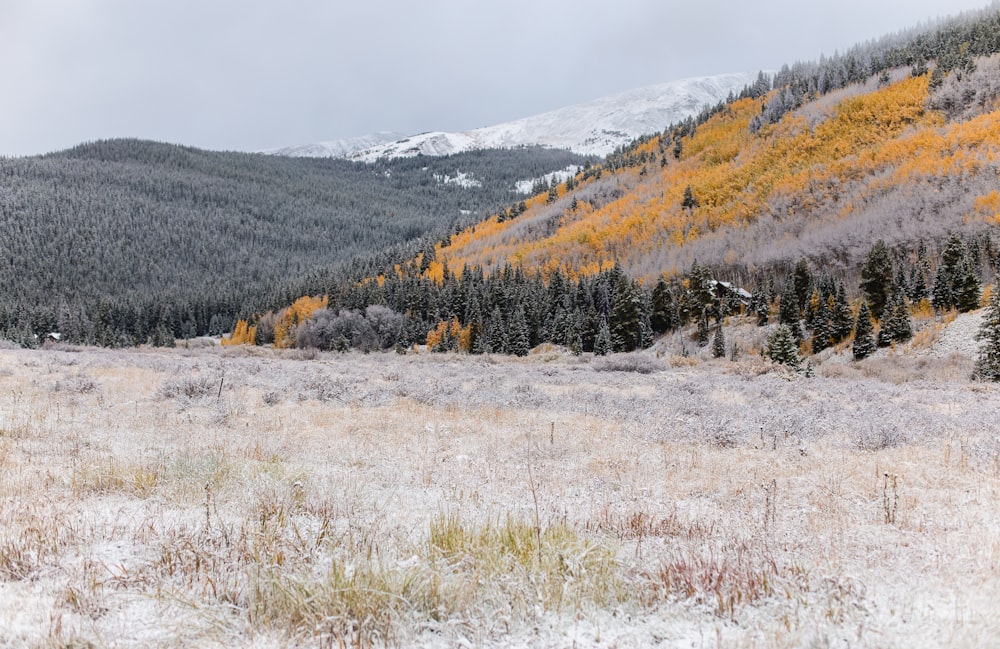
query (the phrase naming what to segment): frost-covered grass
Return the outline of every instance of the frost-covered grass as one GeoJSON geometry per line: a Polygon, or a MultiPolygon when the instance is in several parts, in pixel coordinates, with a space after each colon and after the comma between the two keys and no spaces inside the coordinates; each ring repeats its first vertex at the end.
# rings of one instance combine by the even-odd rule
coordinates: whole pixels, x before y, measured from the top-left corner
{"type": "Polygon", "coordinates": [[[1000,543],[1000,392],[951,369],[966,362],[950,356],[886,354],[861,367],[825,360],[812,380],[772,367],[747,353],[736,363],[695,358],[580,359],[550,351],[521,359],[423,355],[320,355],[312,359],[260,350],[201,349],[192,351],[0,351],[0,647],[313,646],[516,646],[851,647],[986,646],[1000,634],[996,613],[1000,543]]]}

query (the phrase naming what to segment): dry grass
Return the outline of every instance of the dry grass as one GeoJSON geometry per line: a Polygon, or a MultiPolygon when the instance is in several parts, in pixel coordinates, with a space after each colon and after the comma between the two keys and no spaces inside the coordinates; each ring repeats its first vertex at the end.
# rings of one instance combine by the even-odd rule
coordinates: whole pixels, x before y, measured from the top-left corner
{"type": "Polygon", "coordinates": [[[320,355],[313,359],[258,351],[181,349],[155,352],[68,351],[0,351],[0,647],[349,646],[692,646],[787,647],[986,646],[998,635],[994,599],[1000,543],[1000,452],[997,389],[970,382],[948,367],[965,361],[897,353],[859,365],[822,364],[829,374],[809,380],[748,355],[740,362],[615,357],[597,362],[552,351],[518,360],[430,355],[320,355]]]}

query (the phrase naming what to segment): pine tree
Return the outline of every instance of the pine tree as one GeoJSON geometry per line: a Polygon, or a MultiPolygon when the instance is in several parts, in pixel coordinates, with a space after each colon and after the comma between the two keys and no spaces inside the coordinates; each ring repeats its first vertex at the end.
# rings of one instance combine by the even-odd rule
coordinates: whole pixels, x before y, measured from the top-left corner
{"type": "Polygon", "coordinates": [[[960,312],[967,312],[979,308],[981,293],[979,280],[974,270],[975,266],[971,258],[967,258],[960,265],[955,281],[955,305],[960,312]]]}
{"type": "Polygon", "coordinates": [[[616,282],[609,324],[611,335],[612,347],[615,352],[632,352],[639,346],[641,336],[640,327],[642,312],[642,303],[638,287],[622,275],[616,282]]]}
{"type": "Polygon", "coordinates": [[[524,309],[519,305],[515,310],[508,325],[506,352],[516,356],[527,356],[530,350],[530,336],[528,326],[525,317],[524,309]]]}
{"type": "Polygon", "coordinates": [[[813,277],[808,262],[802,257],[796,264],[792,276],[795,294],[798,304],[800,308],[804,307],[807,303],[813,288],[813,277]]]}
{"type": "Polygon", "coordinates": [[[673,306],[673,296],[665,279],[661,276],[652,292],[651,303],[652,311],[650,323],[654,333],[661,334],[671,330],[672,326],[671,319],[671,310],[673,306]]]}
{"type": "Polygon", "coordinates": [[[706,347],[709,343],[709,323],[707,311],[703,312],[698,322],[697,337],[699,347],[706,347]]]}
{"type": "Polygon", "coordinates": [[[488,324],[487,331],[483,348],[486,353],[494,353],[501,354],[506,352],[505,345],[504,324],[502,315],[499,308],[494,308],[488,324]]]}
{"type": "Polygon", "coordinates": [[[976,338],[980,343],[978,357],[973,376],[976,379],[986,381],[1000,381],[1000,290],[995,290],[992,294],[989,304],[976,338]]]}
{"type": "Polygon", "coordinates": [[[815,314],[813,318],[813,325],[812,348],[813,353],[817,353],[829,347],[834,337],[833,335],[832,316],[835,307],[833,295],[825,300],[817,297],[817,304],[815,308],[815,314]]]}
{"type": "Polygon", "coordinates": [[[801,341],[802,337],[802,333],[800,321],[801,309],[797,299],[793,277],[790,275],[786,280],[785,285],[780,297],[779,308],[779,324],[786,325],[796,341],[801,341]]]}
{"type": "Polygon", "coordinates": [[[954,305],[955,301],[952,288],[953,279],[948,268],[943,263],[938,267],[935,277],[931,301],[934,308],[940,311],[945,311],[951,309],[954,305]]]}
{"type": "Polygon", "coordinates": [[[876,343],[874,335],[874,328],[869,307],[867,301],[863,301],[861,305],[855,326],[854,340],[853,345],[853,355],[855,360],[861,360],[871,355],[876,349],[876,343]]]}
{"type": "Polygon", "coordinates": [[[755,287],[754,291],[752,292],[750,302],[748,306],[748,311],[756,317],[756,322],[757,326],[767,326],[770,314],[770,307],[767,296],[763,290],[759,287],[755,287]]]}
{"type": "Polygon", "coordinates": [[[610,329],[606,320],[602,319],[599,326],[597,335],[595,340],[593,353],[597,356],[603,356],[609,354],[612,350],[610,329]]]}
{"type": "Polygon", "coordinates": [[[832,330],[834,342],[837,343],[847,339],[851,334],[854,327],[854,316],[849,303],[844,285],[840,283],[837,288],[834,305],[834,310],[832,316],[832,330]]]}
{"type": "Polygon", "coordinates": [[[904,342],[911,339],[913,334],[909,307],[901,290],[896,292],[886,310],[886,316],[883,320],[878,336],[878,347],[884,347],[893,343],[904,342]]]}
{"type": "Polygon", "coordinates": [[[892,260],[888,249],[883,240],[879,239],[872,247],[861,273],[861,288],[870,306],[871,312],[875,318],[880,319],[891,294],[894,274],[892,260]]]}
{"type": "Polygon", "coordinates": [[[790,328],[785,325],[779,325],[769,336],[767,340],[767,352],[770,359],[776,362],[788,365],[794,368],[798,368],[800,361],[798,353],[798,345],[790,328]]]}
{"type": "Polygon", "coordinates": [[[722,325],[720,322],[716,327],[716,328],[712,343],[712,354],[714,358],[721,358],[725,356],[725,342],[722,325]]]}

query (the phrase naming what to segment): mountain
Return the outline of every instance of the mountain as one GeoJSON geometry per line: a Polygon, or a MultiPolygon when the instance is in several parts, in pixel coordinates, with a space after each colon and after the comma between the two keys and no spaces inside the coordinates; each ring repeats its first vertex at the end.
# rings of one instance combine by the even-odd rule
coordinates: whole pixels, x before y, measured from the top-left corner
{"type": "Polygon", "coordinates": [[[390,131],[382,131],[376,133],[357,137],[265,150],[260,153],[288,157],[345,158],[357,152],[384,144],[397,141],[405,137],[402,133],[390,131]]]}
{"type": "Polygon", "coordinates": [[[161,326],[170,338],[219,332],[232,326],[237,316],[261,310],[285,299],[284,288],[357,259],[401,255],[423,237],[437,239],[519,198],[514,187],[523,176],[541,176],[588,160],[570,152],[538,148],[469,153],[426,160],[400,159],[369,165],[338,159],[297,158],[204,150],[141,140],[113,140],[90,143],[50,155],[0,160],[0,287],[0,336],[25,340],[27,333],[63,332],[65,340],[106,344],[142,343],[161,326]]]}
{"type": "Polygon", "coordinates": [[[603,156],[641,136],[661,131],[669,125],[696,115],[707,106],[714,106],[756,81],[759,75],[738,73],[687,79],[632,90],[502,124],[460,132],[430,132],[356,147],[363,139],[342,141],[331,147],[324,144],[276,150],[271,153],[286,155],[345,156],[353,160],[369,162],[382,158],[449,155],[471,150],[488,149],[507,149],[528,146],[541,146],[568,150],[584,155],[603,156]]]}
{"type": "Polygon", "coordinates": [[[627,275],[653,283],[662,275],[680,277],[697,263],[709,265],[724,278],[747,284],[768,273],[780,277],[801,258],[834,273],[853,278],[875,240],[882,239],[899,255],[912,255],[924,242],[933,255],[955,233],[971,240],[986,236],[1000,219],[997,178],[1000,173],[1000,11],[995,7],[916,32],[864,44],[837,56],[784,68],[770,79],[770,89],[752,90],[697,120],[649,137],[525,202],[525,209],[508,210],[451,237],[435,256],[453,271],[469,264],[489,271],[509,263],[547,273],[556,268],[572,276],[592,274],[618,264],[627,275]]]}
{"type": "MultiPolygon", "coordinates": [[[[800,351],[812,353],[849,342],[862,297],[878,323],[878,337],[853,352],[905,342],[914,334],[911,315],[976,309],[1000,270],[1000,248],[995,241],[1000,212],[1000,5],[990,9],[858,46],[834,57],[787,66],[749,86],[725,103],[642,138],[557,183],[535,188],[533,195],[429,246],[408,260],[300,295],[327,295],[334,305],[351,304],[352,314],[321,308],[313,321],[300,324],[302,337],[280,342],[328,349],[345,343],[365,349],[390,314],[396,324],[381,346],[424,344],[438,351],[523,354],[544,342],[597,354],[650,347],[655,336],[696,324],[699,346],[713,338],[713,356],[730,355],[723,334],[727,314],[749,309],[758,325],[785,323],[766,344],[773,359],[794,364],[800,351]]],[[[293,306],[271,315],[270,323],[295,321],[303,309],[293,306]]],[[[258,340],[279,342],[278,328],[261,319],[258,340]]],[[[683,355],[694,339],[684,335],[677,346],[683,355]]]]}
{"type": "Polygon", "coordinates": [[[954,73],[933,84],[929,71],[914,76],[909,68],[896,68],[822,95],[805,94],[797,102],[789,91],[789,107],[772,124],[761,118],[786,96],[782,88],[760,97],[740,98],[693,130],[657,135],[548,191],[529,198],[517,215],[505,212],[451,237],[436,255],[454,270],[470,265],[491,269],[515,262],[529,269],[559,269],[571,275],[592,274],[617,263],[631,276],[654,282],[662,274],[681,276],[697,261],[743,283],[766,271],[782,274],[801,257],[836,273],[854,273],[875,240],[880,238],[897,251],[914,251],[922,240],[935,251],[953,233],[979,237],[995,226],[1000,210],[996,179],[1000,173],[1000,56],[973,61],[975,72],[954,73]]]}

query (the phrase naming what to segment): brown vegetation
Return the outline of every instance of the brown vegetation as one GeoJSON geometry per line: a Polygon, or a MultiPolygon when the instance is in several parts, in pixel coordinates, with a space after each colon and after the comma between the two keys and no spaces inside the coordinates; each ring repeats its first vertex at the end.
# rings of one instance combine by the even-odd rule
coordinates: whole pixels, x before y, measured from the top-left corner
{"type": "MultiPolygon", "coordinates": [[[[213,349],[168,352],[0,351],[0,624],[6,646],[580,646],[720,643],[725,646],[983,646],[995,637],[993,590],[1000,483],[996,391],[989,385],[929,381],[938,361],[928,356],[923,369],[899,378],[803,378],[748,355],[739,362],[665,356],[615,357],[597,362],[551,350],[521,359],[423,354],[321,355],[306,363],[289,350],[213,349]]],[[[908,358],[901,350],[857,365],[908,358]]]]}

